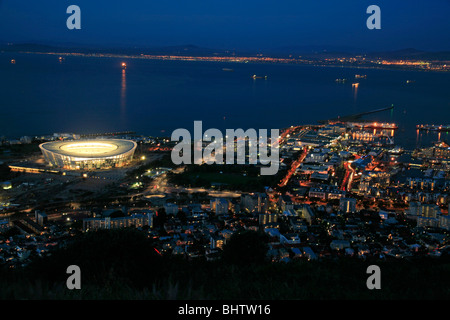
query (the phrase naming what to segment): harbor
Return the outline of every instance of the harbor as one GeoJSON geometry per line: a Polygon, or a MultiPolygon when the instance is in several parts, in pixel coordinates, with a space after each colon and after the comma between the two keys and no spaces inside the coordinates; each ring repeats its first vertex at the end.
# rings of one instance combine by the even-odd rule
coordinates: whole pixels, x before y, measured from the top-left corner
{"type": "Polygon", "coordinates": [[[421,131],[429,131],[446,132],[450,132],[450,125],[431,125],[425,124],[427,125],[420,124],[422,125],[417,125],[417,129],[421,131]]]}

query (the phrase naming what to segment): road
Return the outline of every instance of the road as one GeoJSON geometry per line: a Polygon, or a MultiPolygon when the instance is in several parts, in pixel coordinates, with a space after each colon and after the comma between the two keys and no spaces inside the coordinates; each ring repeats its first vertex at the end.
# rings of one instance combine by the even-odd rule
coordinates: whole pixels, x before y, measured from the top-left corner
{"type": "Polygon", "coordinates": [[[351,191],[352,189],[353,178],[355,174],[355,171],[349,162],[345,162],[344,165],[346,171],[341,188],[341,190],[346,191],[351,191]]]}
{"type": "Polygon", "coordinates": [[[295,172],[298,167],[299,167],[306,157],[308,153],[307,148],[304,148],[304,149],[302,153],[297,160],[296,160],[291,164],[291,168],[289,170],[286,175],[278,185],[279,187],[283,187],[286,186],[292,176],[295,172]]]}

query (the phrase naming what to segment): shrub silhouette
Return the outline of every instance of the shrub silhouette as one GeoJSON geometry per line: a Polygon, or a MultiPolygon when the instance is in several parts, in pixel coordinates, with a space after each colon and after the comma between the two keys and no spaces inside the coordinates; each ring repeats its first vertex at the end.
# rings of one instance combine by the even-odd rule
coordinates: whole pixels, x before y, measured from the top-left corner
{"type": "Polygon", "coordinates": [[[259,264],[264,262],[268,251],[268,247],[265,234],[259,232],[246,230],[233,234],[227,243],[223,246],[223,253],[222,257],[224,262],[228,263],[241,265],[244,264],[259,264]]]}

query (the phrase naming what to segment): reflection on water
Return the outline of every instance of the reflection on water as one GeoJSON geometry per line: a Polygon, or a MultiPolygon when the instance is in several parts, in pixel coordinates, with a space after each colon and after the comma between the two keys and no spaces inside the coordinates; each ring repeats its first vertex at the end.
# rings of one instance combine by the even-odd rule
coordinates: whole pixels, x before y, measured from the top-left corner
{"type": "MultiPolygon", "coordinates": [[[[2,74],[0,78],[1,102],[4,107],[0,109],[0,134],[12,138],[40,134],[71,131],[77,133],[128,130],[150,135],[159,135],[162,129],[168,133],[177,128],[189,128],[194,120],[204,120],[212,128],[283,128],[299,124],[315,124],[318,120],[333,118],[341,114],[354,114],[384,107],[394,103],[396,107],[390,113],[384,112],[367,116],[364,120],[395,123],[400,127],[395,132],[395,143],[411,150],[416,144],[416,124],[421,123],[440,123],[449,117],[449,75],[444,73],[412,72],[381,70],[366,70],[370,81],[354,80],[364,87],[350,89],[351,84],[336,88],[333,81],[337,78],[351,79],[354,75],[354,69],[327,68],[297,65],[265,64],[233,64],[234,72],[222,72],[223,63],[200,63],[138,59],[124,69],[121,59],[103,59],[74,56],[60,64],[57,56],[3,53],[0,68],[2,74]],[[412,86],[404,86],[405,78],[414,77],[417,82],[412,86]],[[252,74],[268,75],[268,79],[251,79],[252,74]],[[87,113],[91,115],[89,122],[83,117],[87,113]],[[10,64],[11,58],[19,61],[14,65],[10,64]],[[151,100],[152,108],[145,107],[151,100]],[[111,106],[115,106],[115,112],[111,112],[111,106]]],[[[442,131],[441,141],[448,141],[449,135],[442,131]]],[[[438,141],[435,133],[433,140],[438,141]]]]}
{"type": "Polygon", "coordinates": [[[416,132],[416,148],[427,147],[432,145],[435,143],[445,141],[443,142],[448,142],[450,139],[448,132],[447,133],[437,132],[429,132],[423,131],[423,132],[417,129],[416,132]]]}
{"type": "Polygon", "coordinates": [[[352,84],[352,88],[354,95],[354,100],[356,103],[358,92],[359,83],[354,83],[352,84]]]}
{"type": "Polygon", "coordinates": [[[390,137],[394,137],[395,131],[394,129],[380,129],[374,128],[373,131],[373,135],[381,135],[390,137]]]}
{"type": "Polygon", "coordinates": [[[126,109],[126,70],[124,69],[122,69],[122,73],[121,88],[121,111],[122,115],[123,115],[126,109]]]}

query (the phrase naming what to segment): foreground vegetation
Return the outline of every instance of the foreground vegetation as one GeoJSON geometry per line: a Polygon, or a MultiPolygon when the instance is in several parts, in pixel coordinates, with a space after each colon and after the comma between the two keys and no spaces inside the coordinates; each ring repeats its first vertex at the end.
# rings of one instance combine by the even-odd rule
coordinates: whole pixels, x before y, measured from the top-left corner
{"type": "Polygon", "coordinates": [[[222,260],[212,262],[202,261],[188,261],[180,257],[158,255],[153,243],[141,231],[125,230],[91,232],[80,235],[75,241],[45,257],[35,261],[24,269],[6,269],[0,273],[0,299],[246,299],[292,300],[299,299],[444,299],[450,298],[450,260],[445,257],[436,260],[426,259],[415,261],[385,261],[376,263],[381,269],[381,290],[370,290],[366,288],[367,268],[373,262],[356,259],[347,259],[339,261],[294,261],[287,263],[271,263],[264,260],[266,246],[264,237],[256,232],[247,232],[233,237],[224,248],[222,260]],[[81,290],[69,290],[66,286],[68,265],[78,265],[81,269],[81,290]]]}
{"type": "Polygon", "coordinates": [[[235,191],[254,192],[264,192],[266,186],[275,186],[281,181],[282,177],[285,173],[282,169],[276,175],[260,175],[261,168],[253,165],[232,165],[205,164],[201,165],[187,165],[183,172],[177,174],[169,173],[169,182],[176,185],[182,185],[188,187],[194,187],[209,188],[214,187],[218,189],[223,189],[235,191]]]}

